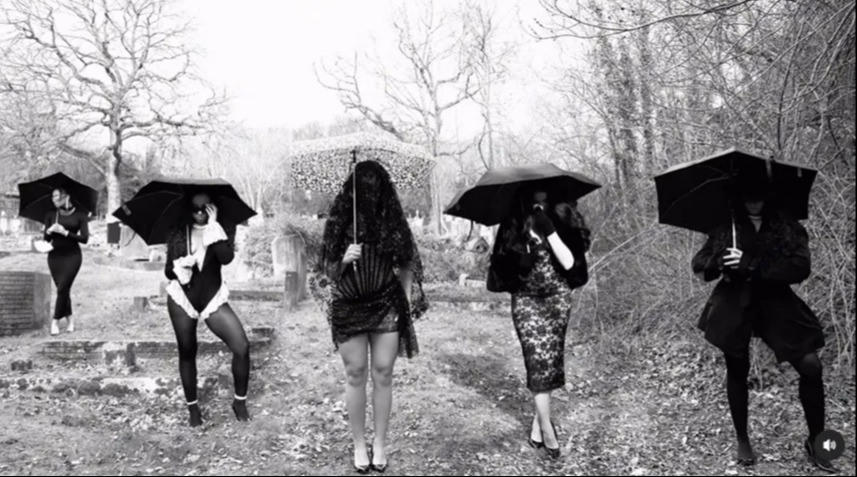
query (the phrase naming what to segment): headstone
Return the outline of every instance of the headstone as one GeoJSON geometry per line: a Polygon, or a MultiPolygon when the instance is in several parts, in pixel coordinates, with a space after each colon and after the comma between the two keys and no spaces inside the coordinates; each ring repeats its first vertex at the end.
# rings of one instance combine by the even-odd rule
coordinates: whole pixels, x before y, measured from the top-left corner
{"type": "Polygon", "coordinates": [[[151,262],[160,263],[165,261],[165,253],[161,250],[154,249],[149,251],[149,262],[151,262]]]}
{"type": "Polygon", "coordinates": [[[274,278],[279,280],[285,278],[287,257],[286,256],[289,251],[289,241],[286,237],[278,236],[274,238],[271,244],[271,252],[274,278]]]}
{"type": "Polygon", "coordinates": [[[146,312],[149,308],[149,302],[148,297],[142,296],[134,296],[134,305],[133,307],[135,311],[140,312],[146,312]]]}
{"type": "Polygon", "coordinates": [[[42,328],[50,319],[51,279],[48,274],[31,272],[15,271],[1,271],[0,276],[0,336],[16,335],[30,330],[42,328]]]}
{"type": "Polygon", "coordinates": [[[112,222],[107,222],[107,243],[109,244],[116,245],[120,243],[121,236],[121,232],[120,227],[121,227],[121,223],[117,221],[112,222]]]}
{"type": "Polygon", "coordinates": [[[306,254],[303,239],[298,235],[290,235],[283,238],[282,246],[283,250],[284,289],[285,293],[284,298],[288,309],[294,309],[299,301],[306,296],[306,277],[307,273],[306,254]]]}
{"type": "Polygon", "coordinates": [[[148,245],[129,227],[122,224],[119,244],[121,256],[133,260],[147,260],[149,257],[149,252],[148,245]]]}
{"type": "Polygon", "coordinates": [[[6,211],[0,211],[0,234],[5,235],[10,232],[9,220],[6,216],[6,211]]]}
{"type": "Polygon", "coordinates": [[[461,273],[459,276],[459,286],[463,286],[462,287],[466,286],[466,285],[468,274],[464,273],[461,273]]]}

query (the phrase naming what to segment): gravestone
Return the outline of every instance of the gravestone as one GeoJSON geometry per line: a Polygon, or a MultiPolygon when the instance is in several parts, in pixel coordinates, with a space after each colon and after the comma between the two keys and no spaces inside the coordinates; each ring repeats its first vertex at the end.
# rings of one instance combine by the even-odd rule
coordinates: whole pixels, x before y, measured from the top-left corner
{"type": "Polygon", "coordinates": [[[28,331],[42,328],[50,319],[51,280],[49,274],[31,272],[15,271],[1,271],[0,276],[0,336],[16,335],[28,331]]]}
{"type": "Polygon", "coordinates": [[[156,249],[152,249],[149,253],[149,262],[161,263],[166,261],[166,255],[164,251],[156,249]]]}
{"type": "Polygon", "coordinates": [[[286,256],[289,251],[289,242],[287,238],[282,236],[276,236],[271,243],[271,251],[273,270],[273,275],[275,279],[284,279],[286,270],[285,268],[287,259],[286,256]]]}
{"type": "Polygon", "coordinates": [[[307,272],[306,253],[303,239],[298,235],[290,235],[275,238],[272,242],[272,255],[274,270],[274,278],[284,280],[284,289],[286,306],[290,309],[294,309],[298,301],[306,297],[306,280],[307,272]]]}
{"type": "Polygon", "coordinates": [[[149,260],[149,249],[147,244],[129,227],[122,225],[121,228],[120,239],[119,243],[121,256],[133,260],[149,260]]]}

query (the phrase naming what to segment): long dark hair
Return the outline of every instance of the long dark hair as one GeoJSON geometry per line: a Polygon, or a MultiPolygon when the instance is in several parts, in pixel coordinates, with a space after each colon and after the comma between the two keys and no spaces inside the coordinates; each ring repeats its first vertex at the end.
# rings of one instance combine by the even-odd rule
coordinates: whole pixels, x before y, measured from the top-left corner
{"type": "Polygon", "coordinates": [[[540,189],[536,186],[523,186],[518,189],[506,219],[502,222],[498,231],[494,251],[501,253],[511,252],[526,253],[528,244],[532,239],[528,231],[532,228],[533,211],[530,206],[533,195],[538,191],[546,191],[548,206],[545,211],[548,216],[557,228],[563,227],[574,231],[583,249],[588,250],[591,244],[590,233],[582,215],[577,208],[577,202],[564,200],[556,201],[555,194],[548,190],[540,189]]]}
{"type": "MultiPolygon", "coordinates": [[[[357,182],[357,243],[373,244],[379,247],[382,255],[389,258],[395,267],[409,266],[416,279],[422,282],[422,267],[417,246],[407,221],[396,191],[389,174],[380,163],[373,161],[365,161],[357,164],[356,168],[357,182]]],[[[353,242],[353,209],[354,172],[348,177],[334,201],[325,224],[322,247],[318,265],[319,269],[324,269],[328,263],[341,260],[349,244],[353,242]]]]}

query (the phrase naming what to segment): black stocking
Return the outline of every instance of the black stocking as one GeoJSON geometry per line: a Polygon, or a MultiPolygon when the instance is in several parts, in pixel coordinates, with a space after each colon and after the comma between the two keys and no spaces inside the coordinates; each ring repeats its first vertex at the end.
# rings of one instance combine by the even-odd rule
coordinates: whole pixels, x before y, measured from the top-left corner
{"type": "Polygon", "coordinates": [[[750,366],[749,355],[748,353],[741,357],[725,355],[727,370],[727,395],[734,426],[739,440],[749,440],[748,431],[748,413],[749,395],[747,379],[749,374],[750,366]]]}
{"type": "Polygon", "coordinates": [[[815,437],[824,430],[825,410],[825,401],[822,374],[822,365],[816,353],[812,352],[799,359],[789,362],[800,375],[799,386],[799,397],[803,407],[809,431],[810,444],[814,443],[815,437]]]}
{"type": "MultiPolygon", "coordinates": [[[[184,310],[170,298],[167,303],[169,315],[176,335],[179,357],[179,370],[186,401],[191,404],[197,401],[197,375],[196,356],[198,347],[196,334],[197,320],[190,318],[184,310]]],[[[198,405],[189,405],[190,419],[190,426],[196,426],[202,424],[201,414],[198,405]]]]}
{"type": "MultiPolygon", "coordinates": [[[[245,398],[247,395],[250,367],[249,343],[242,324],[228,303],[223,305],[207,319],[206,323],[213,333],[226,343],[233,354],[232,369],[236,398],[245,398]]],[[[246,402],[242,399],[236,399],[233,403],[233,409],[238,420],[246,420],[250,417],[246,409],[246,402]]]]}

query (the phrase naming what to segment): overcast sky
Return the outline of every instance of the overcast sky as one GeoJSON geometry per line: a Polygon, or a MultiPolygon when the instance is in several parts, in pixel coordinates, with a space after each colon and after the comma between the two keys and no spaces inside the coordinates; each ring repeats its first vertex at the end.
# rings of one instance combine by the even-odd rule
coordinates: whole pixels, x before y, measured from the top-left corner
{"type": "MultiPolygon", "coordinates": [[[[196,30],[191,40],[202,48],[205,54],[200,63],[203,73],[210,82],[225,88],[232,98],[232,118],[256,127],[281,126],[296,127],[311,121],[327,122],[345,112],[335,95],[319,85],[313,73],[313,64],[337,54],[351,55],[356,50],[372,49],[373,41],[388,42],[392,12],[398,2],[388,0],[183,0],[184,10],[195,18],[196,30]]],[[[557,54],[556,46],[546,42],[536,43],[522,33],[518,18],[532,18],[537,2],[530,0],[495,0],[505,23],[504,34],[521,45],[523,53],[514,67],[513,81],[522,86],[508,88],[507,97],[503,98],[510,108],[512,120],[525,120],[534,97],[540,96],[542,87],[535,78],[544,77],[543,70],[555,61],[557,54]]],[[[440,9],[448,0],[434,0],[440,9]]]]}

